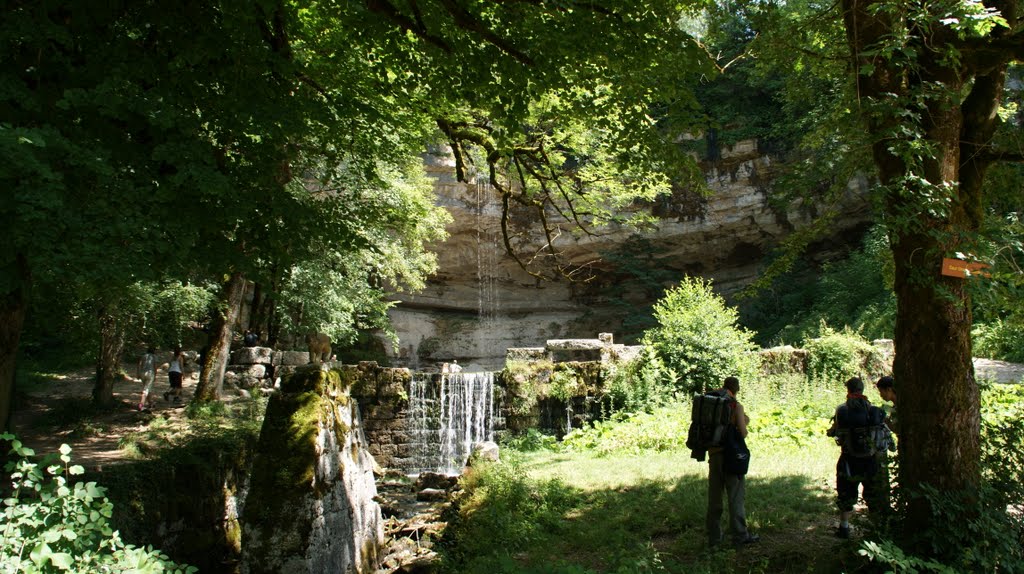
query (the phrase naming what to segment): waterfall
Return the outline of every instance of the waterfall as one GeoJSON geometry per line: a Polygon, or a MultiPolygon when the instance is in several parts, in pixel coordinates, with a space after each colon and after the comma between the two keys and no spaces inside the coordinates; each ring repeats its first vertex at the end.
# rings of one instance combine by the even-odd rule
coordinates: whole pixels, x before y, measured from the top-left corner
{"type": "Polygon", "coordinates": [[[494,396],[493,373],[488,372],[433,375],[417,374],[413,377],[409,394],[410,405],[412,460],[407,472],[414,475],[422,472],[459,473],[474,443],[494,440],[494,396]]]}

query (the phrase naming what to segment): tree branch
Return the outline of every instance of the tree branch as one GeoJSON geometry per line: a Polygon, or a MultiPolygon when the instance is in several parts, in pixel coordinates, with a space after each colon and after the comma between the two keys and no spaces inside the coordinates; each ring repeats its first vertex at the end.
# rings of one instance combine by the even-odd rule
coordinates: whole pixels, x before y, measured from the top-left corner
{"type": "Polygon", "coordinates": [[[427,29],[411,19],[402,13],[392,4],[386,0],[365,0],[366,7],[372,12],[383,15],[396,24],[403,30],[411,32],[428,43],[450,54],[453,51],[451,47],[444,39],[429,33],[427,29]]]}
{"type": "MultiPolygon", "coordinates": [[[[488,28],[473,15],[454,0],[439,0],[441,4],[452,17],[456,26],[462,29],[479,35],[482,39],[498,48],[517,61],[528,66],[535,65],[533,59],[510,43],[507,39],[501,37],[488,28]]],[[[367,0],[371,1],[383,1],[381,0],[367,0]]]]}

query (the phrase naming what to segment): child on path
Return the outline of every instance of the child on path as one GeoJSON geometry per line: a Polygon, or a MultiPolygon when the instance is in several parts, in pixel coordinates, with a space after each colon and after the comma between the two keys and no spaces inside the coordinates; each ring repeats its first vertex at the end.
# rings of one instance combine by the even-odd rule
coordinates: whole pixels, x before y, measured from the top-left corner
{"type": "Polygon", "coordinates": [[[151,392],[156,376],[156,371],[157,367],[155,353],[155,347],[151,345],[147,348],[147,351],[140,359],[137,365],[137,375],[143,384],[143,388],[139,404],[137,410],[142,411],[152,406],[151,392]]]}

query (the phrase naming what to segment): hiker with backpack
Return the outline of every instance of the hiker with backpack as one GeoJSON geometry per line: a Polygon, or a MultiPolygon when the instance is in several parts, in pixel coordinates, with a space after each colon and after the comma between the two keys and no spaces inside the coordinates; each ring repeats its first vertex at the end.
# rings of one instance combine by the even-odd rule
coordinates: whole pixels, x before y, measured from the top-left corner
{"type": "Polygon", "coordinates": [[[726,377],[723,388],[694,397],[693,414],[686,444],[691,449],[693,458],[703,462],[706,452],[709,464],[708,485],[708,504],[706,522],[709,546],[714,547],[721,543],[723,539],[720,521],[723,509],[722,498],[723,493],[727,494],[729,513],[729,525],[733,544],[739,546],[759,542],[759,536],[751,534],[747,529],[745,517],[745,475],[748,469],[750,453],[745,444],[749,419],[742,406],[735,398],[739,390],[739,380],[735,377],[726,377]]]}
{"type": "Polygon", "coordinates": [[[859,489],[863,486],[863,497],[871,513],[883,513],[889,509],[888,486],[879,484],[885,475],[881,470],[882,456],[891,446],[891,436],[885,424],[885,413],[878,406],[873,406],[863,394],[864,384],[860,378],[854,377],[846,381],[847,400],[837,408],[827,435],[834,438],[841,449],[836,471],[837,504],[839,512],[839,523],[835,535],[841,538],[850,538],[850,519],[859,496],[859,489]]]}

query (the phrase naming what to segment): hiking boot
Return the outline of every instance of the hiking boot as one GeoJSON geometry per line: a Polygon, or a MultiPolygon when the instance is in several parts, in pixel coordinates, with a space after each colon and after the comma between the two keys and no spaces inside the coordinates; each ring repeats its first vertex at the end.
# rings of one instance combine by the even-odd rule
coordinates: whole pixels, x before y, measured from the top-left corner
{"type": "Polygon", "coordinates": [[[851,536],[850,526],[838,526],[835,533],[835,536],[842,539],[849,539],[851,536]]]}
{"type": "Polygon", "coordinates": [[[734,542],[734,546],[744,546],[756,543],[758,543],[760,539],[759,535],[753,534],[748,533],[745,537],[738,540],[734,542]]]}
{"type": "Polygon", "coordinates": [[[169,392],[165,392],[164,394],[163,392],[163,398],[165,401],[169,400],[169,396],[170,396],[169,392]]]}

